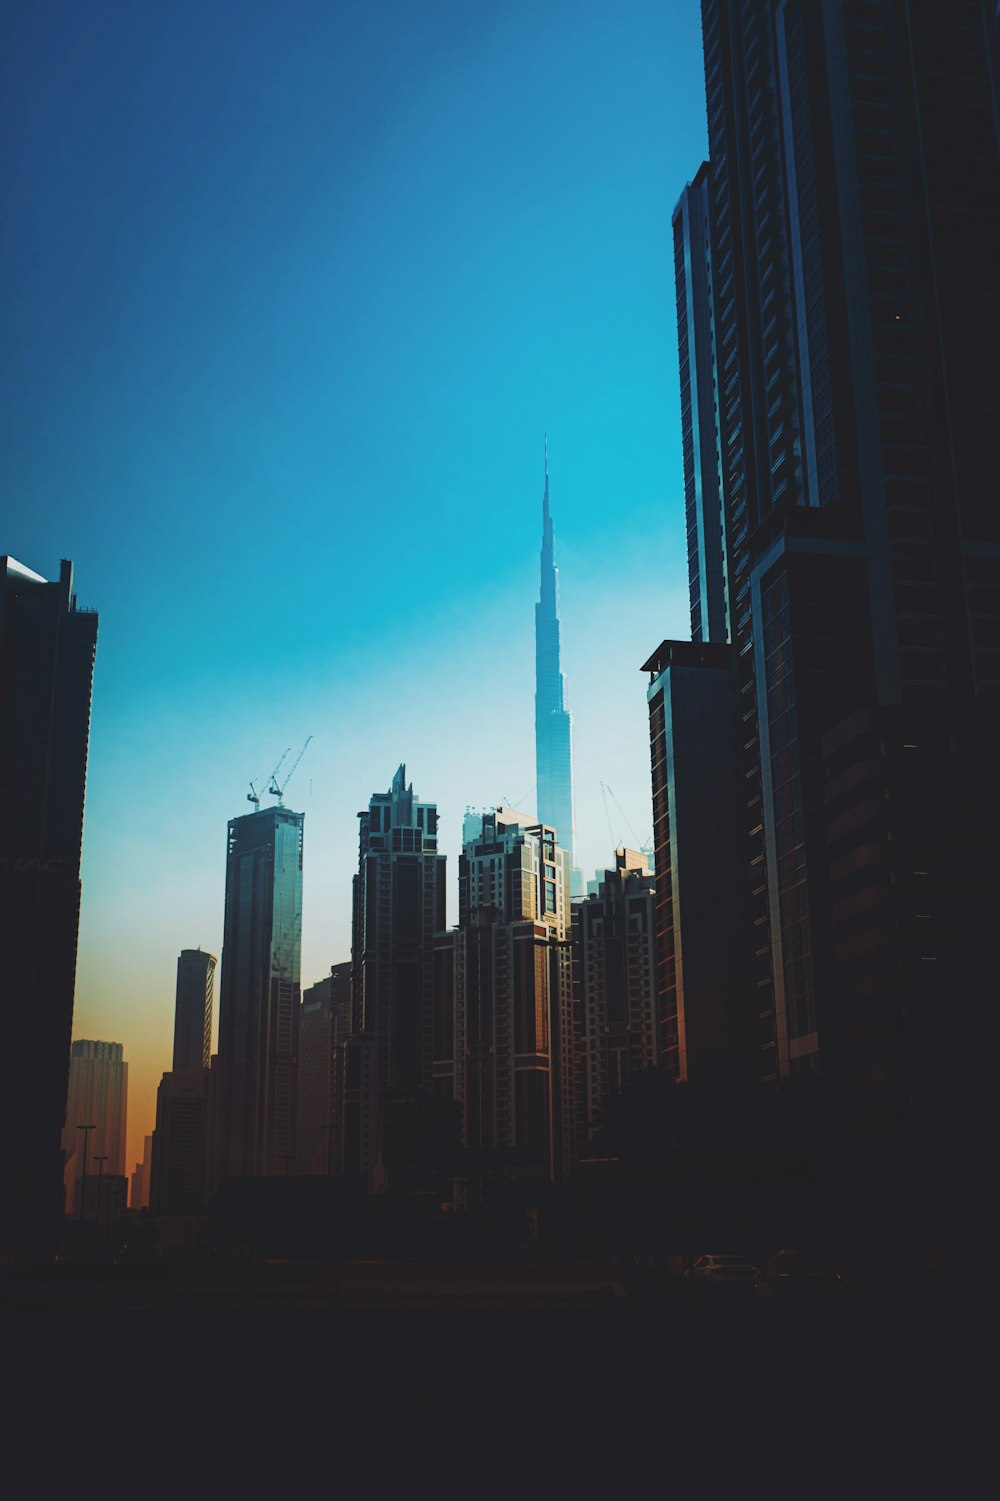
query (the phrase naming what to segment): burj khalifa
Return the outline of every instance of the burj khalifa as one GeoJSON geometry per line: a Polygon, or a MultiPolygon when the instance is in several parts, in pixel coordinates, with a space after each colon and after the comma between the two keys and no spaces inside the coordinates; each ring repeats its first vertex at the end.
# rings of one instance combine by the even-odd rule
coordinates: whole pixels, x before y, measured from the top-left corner
{"type": "Polygon", "coordinates": [[[549,502],[549,477],[546,439],[541,558],[540,598],[535,607],[536,675],[535,713],[537,814],[540,822],[555,828],[559,846],[567,851],[570,858],[572,896],[582,895],[582,876],[576,866],[573,782],[572,717],[564,704],[565,682],[560,663],[560,623],[558,611],[558,572],[554,560],[554,533],[549,502]]]}

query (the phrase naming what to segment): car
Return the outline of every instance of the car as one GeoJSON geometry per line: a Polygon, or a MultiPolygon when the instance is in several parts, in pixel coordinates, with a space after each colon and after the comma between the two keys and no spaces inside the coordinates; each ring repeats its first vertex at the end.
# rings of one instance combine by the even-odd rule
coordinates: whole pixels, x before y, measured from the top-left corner
{"type": "Polygon", "coordinates": [[[689,1274],[696,1285],[716,1287],[725,1286],[751,1286],[753,1282],[753,1268],[747,1259],[741,1255],[712,1253],[699,1256],[695,1261],[689,1274]]]}
{"type": "Polygon", "coordinates": [[[807,1300],[826,1298],[844,1290],[846,1283],[842,1273],[817,1254],[806,1248],[788,1247],[780,1250],[770,1257],[765,1266],[755,1273],[754,1282],[756,1293],[766,1299],[784,1298],[807,1300]]]}

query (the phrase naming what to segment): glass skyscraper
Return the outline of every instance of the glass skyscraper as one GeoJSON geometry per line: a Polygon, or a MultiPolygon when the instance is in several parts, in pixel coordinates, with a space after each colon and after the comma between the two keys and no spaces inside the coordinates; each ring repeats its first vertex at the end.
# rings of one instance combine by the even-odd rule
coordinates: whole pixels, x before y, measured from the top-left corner
{"type": "Polygon", "coordinates": [[[279,806],[233,819],[228,826],[224,938],[221,965],[219,1055],[222,1090],[219,1177],[283,1174],[293,1170],[295,1147],[296,1068],[300,1004],[303,841],[304,815],[279,806]]]}

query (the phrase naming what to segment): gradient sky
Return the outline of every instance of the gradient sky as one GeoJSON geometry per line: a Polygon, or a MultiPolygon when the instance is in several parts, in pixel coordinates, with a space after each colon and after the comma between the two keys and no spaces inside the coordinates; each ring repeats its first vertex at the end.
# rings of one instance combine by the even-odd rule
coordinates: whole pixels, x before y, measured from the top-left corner
{"type": "Polygon", "coordinates": [[[248,811],[246,784],[314,735],[285,800],[306,813],[303,984],[349,956],[350,878],[357,859],[357,812],[404,761],[420,797],[439,803],[453,920],[461,817],[467,804],[533,804],[533,604],[538,592],[543,432],[548,432],[569,705],[574,712],[579,863],[587,876],[622,842],[652,833],[643,661],[663,637],[688,635],[670,211],[706,152],[699,3],[657,0],[196,0],[35,0],[5,9],[0,37],[2,551],[53,578],[61,556],[74,560],[79,601],[100,611],[87,800],[75,1036],[122,1041],[130,1065],[129,1168],[152,1125],[155,1085],[170,1059],[176,954],[191,945],[221,953],[226,820],[248,811]]]}

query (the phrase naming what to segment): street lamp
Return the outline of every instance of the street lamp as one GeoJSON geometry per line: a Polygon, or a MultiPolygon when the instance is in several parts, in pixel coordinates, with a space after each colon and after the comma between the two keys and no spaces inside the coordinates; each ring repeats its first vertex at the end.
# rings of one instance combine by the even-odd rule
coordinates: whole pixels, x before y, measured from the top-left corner
{"type": "Polygon", "coordinates": [[[97,1246],[99,1250],[103,1248],[103,1236],[101,1220],[101,1191],[103,1172],[103,1163],[108,1160],[108,1155],[104,1154],[94,1157],[99,1166],[97,1191],[96,1214],[97,1246]]]}
{"type": "Polygon", "coordinates": [[[77,1124],[76,1130],[84,1132],[83,1165],[83,1173],[79,1176],[80,1188],[80,1208],[79,1219],[83,1220],[85,1178],[87,1165],[87,1147],[88,1133],[97,1128],[95,1124],[77,1124]]]}

